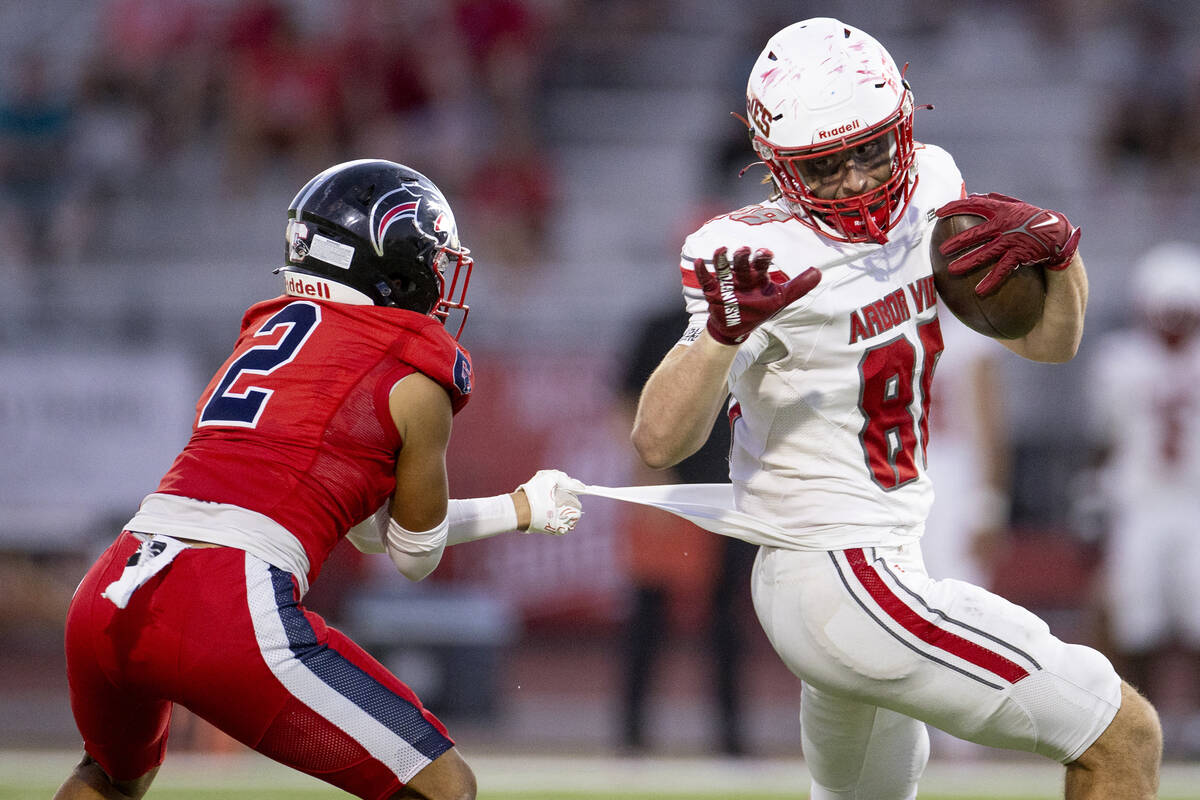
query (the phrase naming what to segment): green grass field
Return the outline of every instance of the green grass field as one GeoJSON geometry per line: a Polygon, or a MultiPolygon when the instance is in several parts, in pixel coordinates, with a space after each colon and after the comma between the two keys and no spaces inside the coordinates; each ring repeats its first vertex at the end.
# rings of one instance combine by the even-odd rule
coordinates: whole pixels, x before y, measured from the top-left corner
{"type": "MultiPolygon", "coordinates": [[[[805,795],[799,793],[702,793],[586,793],[550,791],[544,792],[480,792],[477,800],[600,800],[708,800],[797,800],[805,795]]],[[[232,792],[228,789],[179,789],[155,787],[147,796],[156,800],[332,800],[350,797],[344,793],[316,790],[312,791],[282,790],[257,790],[242,793],[232,792]]],[[[54,790],[51,785],[0,788],[0,800],[30,800],[34,798],[49,798],[54,790]]],[[[1035,797],[1052,797],[1052,795],[980,795],[970,795],[969,800],[1029,800],[1035,797]]],[[[921,793],[922,800],[968,800],[962,796],[938,795],[921,793]]]]}
{"type": "MultiPolygon", "coordinates": [[[[686,792],[682,793],[574,792],[551,791],[537,792],[489,792],[481,790],[477,800],[601,800],[721,800],[799,800],[807,795],[803,792],[784,793],[736,792],[704,793],[686,792]]],[[[282,789],[238,792],[225,788],[201,789],[156,787],[147,796],[156,800],[341,800],[350,796],[336,791],[282,789]]],[[[920,793],[921,800],[1043,800],[1061,796],[1049,792],[1040,794],[985,794],[955,795],[920,793]]],[[[0,788],[0,800],[30,800],[34,798],[49,798],[54,790],[53,785],[44,785],[0,788]]],[[[1160,795],[1162,799],[1192,797],[1197,795],[1160,795]]]]}
{"type": "MultiPolygon", "coordinates": [[[[502,755],[467,756],[479,779],[479,800],[800,800],[807,797],[808,776],[801,761],[781,760],[720,761],[695,758],[639,758],[502,755]]],[[[345,800],[351,796],[253,754],[205,755],[186,753],[170,755],[148,797],[152,800],[345,800]]],[[[920,800],[1051,800],[1061,797],[1062,769],[1048,762],[1033,760],[1004,762],[932,762],[922,782],[920,800]]],[[[0,800],[48,800],[77,759],[77,753],[0,752],[0,800]]],[[[1172,764],[1165,768],[1159,800],[1200,800],[1200,766],[1172,764]]]]}
{"type": "MultiPolygon", "coordinates": [[[[801,789],[790,793],[749,791],[733,793],[724,791],[714,793],[680,792],[665,793],[577,791],[488,791],[481,788],[477,800],[601,800],[751,800],[797,800],[807,795],[801,789]]],[[[339,791],[317,787],[309,789],[258,789],[239,791],[228,788],[187,788],[156,785],[147,796],[156,800],[343,800],[351,796],[339,791]]],[[[49,798],[57,787],[52,783],[39,783],[34,785],[22,785],[0,788],[0,800],[30,800],[34,798],[49,798]]],[[[1037,795],[990,794],[954,795],[921,793],[922,800],[1028,800],[1054,796],[1049,794],[1037,795]]]]}

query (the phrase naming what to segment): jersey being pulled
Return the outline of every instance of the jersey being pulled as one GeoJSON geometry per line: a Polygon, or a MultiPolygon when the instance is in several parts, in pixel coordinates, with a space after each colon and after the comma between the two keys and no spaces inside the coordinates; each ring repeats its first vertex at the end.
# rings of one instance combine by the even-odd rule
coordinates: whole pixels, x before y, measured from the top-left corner
{"type": "Polygon", "coordinates": [[[817,234],[776,201],[753,205],[712,219],[685,240],[681,262],[685,301],[693,319],[682,343],[694,340],[707,320],[708,307],[692,270],[695,257],[710,261],[716,248],[768,248],[775,254],[771,277],[789,279],[814,266],[823,276],[816,288],[762,325],[743,343],[729,375],[733,429],[730,471],[736,509],[791,533],[798,549],[828,549],[900,543],[918,538],[933,497],[925,469],[930,383],[942,343],[928,247],[936,208],[963,195],[963,180],[951,157],[938,147],[919,146],[916,163],[919,177],[910,205],[886,244],[839,243],[817,234]]]}
{"type": "MultiPolygon", "coordinates": [[[[281,297],[254,305],[246,312],[234,351],[214,376],[198,402],[192,436],[152,496],[170,495],[245,509],[256,514],[238,516],[265,538],[271,536],[271,520],[296,538],[308,556],[307,581],[311,582],[337,541],[348,529],[376,511],[393,492],[396,456],[402,444],[389,410],[389,393],[398,380],[417,370],[446,388],[456,413],[470,397],[472,374],[469,356],[436,320],[410,311],[281,297]],[[269,518],[257,526],[252,520],[258,515],[269,518]]],[[[194,532],[183,527],[174,534],[198,538],[194,532]]]]}

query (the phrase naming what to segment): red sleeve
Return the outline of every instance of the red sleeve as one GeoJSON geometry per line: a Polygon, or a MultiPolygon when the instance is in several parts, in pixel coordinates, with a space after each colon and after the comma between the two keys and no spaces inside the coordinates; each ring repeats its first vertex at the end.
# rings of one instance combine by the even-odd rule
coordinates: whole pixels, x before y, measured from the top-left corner
{"type": "Polygon", "coordinates": [[[411,329],[413,334],[396,342],[392,351],[396,358],[424,374],[441,385],[450,395],[453,413],[457,413],[468,403],[473,387],[473,370],[469,352],[447,333],[441,323],[424,317],[424,324],[414,325],[411,329]]]}

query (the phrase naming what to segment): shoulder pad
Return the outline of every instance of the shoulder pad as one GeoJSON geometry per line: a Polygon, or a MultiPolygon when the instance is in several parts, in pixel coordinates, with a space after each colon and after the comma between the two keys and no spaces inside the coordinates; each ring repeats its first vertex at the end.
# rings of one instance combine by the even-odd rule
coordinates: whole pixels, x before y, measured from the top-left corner
{"type": "Polygon", "coordinates": [[[417,370],[441,385],[450,395],[453,413],[457,413],[468,402],[473,386],[473,370],[469,352],[452,337],[440,322],[424,315],[399,309],[388,309],[394,313],[396,323],[410,334],[396,340],[390,351],[393,356],[417,370]]]}

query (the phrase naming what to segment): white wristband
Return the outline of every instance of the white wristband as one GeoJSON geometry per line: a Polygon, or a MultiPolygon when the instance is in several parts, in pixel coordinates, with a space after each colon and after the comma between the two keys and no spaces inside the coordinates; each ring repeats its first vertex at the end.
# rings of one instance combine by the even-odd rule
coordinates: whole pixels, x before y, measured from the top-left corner
{"type": "Polygon", "coordinates": [[[486,498],[464,499],[450,499],[448,509],[448,532],[447,545],[453,545],[489,537],[517,529],[518,522],[516,508],[510,496],[506,494],[486,498]]]}
{"type": "Polygon", "coordinates": [[[438,525],[428,531],[418,532],[408,531],[392,518],[388,522],[386,537],[386,547],[389,556],[401,574],[413,581],[419,581],[432,572],[438,564],[447,541],[448,518],[444,518],[438,525]]]}

